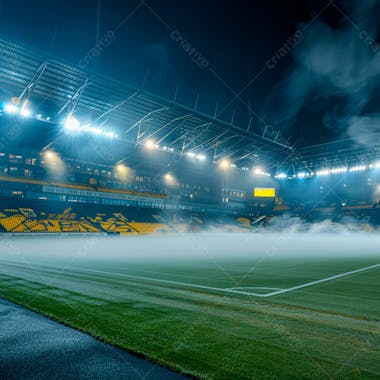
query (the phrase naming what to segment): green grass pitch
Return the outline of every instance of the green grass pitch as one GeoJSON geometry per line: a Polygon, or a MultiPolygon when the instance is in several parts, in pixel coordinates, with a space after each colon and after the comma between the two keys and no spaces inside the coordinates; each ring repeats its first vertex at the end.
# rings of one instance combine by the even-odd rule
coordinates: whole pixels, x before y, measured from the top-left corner
{"type": "MultiPolygon", "coordinates": [[[[143,355],[153,361],[194,377],[212,379],[380,379],[380,276],[379,257],[359,252],[355,255],[296,255],[238,255],[239,245],[235,245],[231,255],[216,255],[211,249],[201,257],[174,255],[165,258],[140,255],[108,257],[82,254],[27,256],[18,244],[19,255],[2,254],[0,260],[0,296],[23,305],[113,344],[143,355]]],[[[2,253],[11,246],[2,244],[2,253]]],[[[124,246],[129,244],[127,239],[121,239],[124,246]]]]}

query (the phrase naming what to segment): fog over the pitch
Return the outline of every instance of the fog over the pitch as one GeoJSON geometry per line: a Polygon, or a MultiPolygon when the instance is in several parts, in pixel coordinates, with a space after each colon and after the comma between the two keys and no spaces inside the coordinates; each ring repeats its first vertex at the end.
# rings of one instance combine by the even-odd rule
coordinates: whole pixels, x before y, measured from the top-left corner
{"type": "MultiPolygon", "coordinates": [[[[379,257],[380,263],[380,235],[375,233],[355,232],[332,230],[330,224],[330,232],[295,232],[290,229],[282,232],[238,233],[207,232],[199,233],[122,237],[93,236],[27,237],[0,237],[0,259],[16,261],[45,263],[43,261],[72,262],[86,260],[124,260],[156,262],[191,260],[203,260],[210,261],[243,258],[261,259],[299,257],[314,259],[321,257],[336,259],[356,256],[361,257],[379,257]]],[[[317,230],[317,223],[312,228],[317,230]]]]}

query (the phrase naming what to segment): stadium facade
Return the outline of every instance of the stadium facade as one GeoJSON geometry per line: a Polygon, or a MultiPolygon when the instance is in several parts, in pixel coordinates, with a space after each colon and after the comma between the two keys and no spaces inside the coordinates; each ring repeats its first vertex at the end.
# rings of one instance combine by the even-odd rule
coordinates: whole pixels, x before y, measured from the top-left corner
{"type": "Polygon", "coordinates": [[[32,232],[85,232],[134,234],[161,231],[193,231],[206,227],[245,230],[267,223],[272,216],[288,213],[306,218],[327,218],[337,220],[348,215],[375,226],[379,223],[380,175],[379,152],[376,146],[364,149],[347,139],[323,145],[297,149],[267,126],[260,136],[249,127],[218,119],[218,110],[211,117],[192,107],[183,106],[174,99],[164,99],[140,89],[129,87],[114,80],[90,74],[44,55],[0,40],[0,77],[2,104],[0,115],[0,227],[3,232],[21,233],[32,232]]]}

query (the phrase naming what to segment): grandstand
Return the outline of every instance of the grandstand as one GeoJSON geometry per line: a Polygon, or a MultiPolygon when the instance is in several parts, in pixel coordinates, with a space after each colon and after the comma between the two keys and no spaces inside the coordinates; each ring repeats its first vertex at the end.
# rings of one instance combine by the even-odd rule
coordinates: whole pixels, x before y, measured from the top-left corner
{"type": "Polygon", "coordinates": [[[207,212],[194,212],[179,210],[168,213],[160,209],[144,207],[130,207],[110,205],[100,205],[93,204],[87,205],[72,203],[69,208],[57,202],[41,200],[30,201],[16,200],[1,201],[0,210],[0,231],[10,233],[97,233],[129,235],[164,232],[189,232],[203,229],[211,230],[215,229],[229,231],[243,232],[252,229],[250,218],[222,214],[218,217],[207,212]]]}
{"type": "Polygon", "coordinates": [[[376,145],[366,149],[347,139],[306,147],[294,147],[277,134],[271,139],[265,130],[262,135],[180,104],[174,99],[164,99],[140,89],[133,88],[109,78],[93,75],[47,56],[1,40],[0,45],[0,83],[3,90],[3,108],[1,112],[0,177],[2,198],[41,200],[70,203],[79,202],[132,207],[147,207],[165,210],[181,210],[248,217],[253,221],[264,214],[269,217],[285,211],[309,214],[309,208],[330,210],[329,217],[349,213],[355,209],[370,210],[374,221],[378,219],[376,209],[380,197],[377,170],[380,153],[376,145]],[[254,188],[273,188],[276,192],[267,197],[254,196],[254,188]],[[354,186],[360,175],[366,183],[366,189],[354,186]],[[80,120],[87,119],[90,114],[94,125],[82,125],[80,120]],[[336,189],[334,183],[337,178],[345,189],[336,189]],[[317,196],[318,207],[314,204],[317,196]]]}
{"type": "MultiPolygon", "coordinates": [[[[190,221],[194,212],[199,219],[225,215],[227,224],[229,214],[254,220],[274,206],[274,196],[258,197],[254,195],[254,187],[276,187],[275,182],[264,172],[258,174],[253,185],[251,166],[258,168],[269,167],[284,157],[291,148],[279,137],[271,139],[181,105],[172,100],[167,100],[138,89],[128,87],[113,80],[91,75],[45,56],[0,40],[1,82],[4,93],[15,95],[3,100],[1,116],[0,175],[0,194],[3,199],[22,200],[23,208],[33,209],[37,201],[46,201],[47,207],[40,206],[23,221],[23,226],[15,227],[15,221],[23,220],[17,212],[11,217],[4,207],[2,227],[15,232],[59,232],[61,228],[56,223],[42,217],[49,214],[53,203],[67,203],[58,206],[60,215],[74,203],[83,203],[114,206],[114,213],[118,214],[122,208],[128,215],[136,215],[136,211],[146,208],[157,209],[156,215],[163,211],[189,213],[186,219],[190,221]],[[99,126],[80,126],[80,119],[89,114],[99,126]],[[44,98],[44,109],[36,108],[44,98]],[[43,228],[42,219],[49,227],[43,228]],[[31,215],[40,215],[30,219],[31,215]]],[[[159,223],[157,228],[152,225],[153,210],[127,219],[140,224],[123,228],[139,232],[171,230],[159,223]]],[[[79,223],[78,219],[71,228],[67,225],[61,230],[105,232],[117,232],[110,229],[79,223]]],[[[161,216],[170,221],[174,215],[161,216]]],[[[93,215],[81,215],[80,218],[91,218],[93,215]]],[[[98,214],[103,212],[98,206],[98,214]]]]}

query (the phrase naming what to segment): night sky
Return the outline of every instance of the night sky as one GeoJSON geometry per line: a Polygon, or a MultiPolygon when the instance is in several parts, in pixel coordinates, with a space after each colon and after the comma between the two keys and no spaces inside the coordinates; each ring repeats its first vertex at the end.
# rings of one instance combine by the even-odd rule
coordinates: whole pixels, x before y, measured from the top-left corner
{"type": "Polygon", "coordinates": [[[113,37],[100,52],[86,62],[86,70],[114,77],[134,86],[141,87],[168,98],[173,98],[177,88],[177,101],[192,107],[199,92],[198,110],[213,115],[216,102],[220,118],[230,121],[235,108],[235,124],[246,127],[252,118],[252,129],[259,134],[269,124],[298,145],[308,145],[346,136],[354,118],[369,112],[373,115],[376,110],[379,75],[377,69],[367,75],[366,65],[378,63],[374,44],[370,44],[360,32],[364,30],[376,40],[378,29],[378,1],[365,0],[359,8],[357,2],[335,1],[333,5],[328,5],[328,1],[264,0],[260,1],[238,0],[233,1],[201,0],[176,1],[172,0],[111,0],[21,1],[1,0],[0,37],[25,46],[34,48],[78,66],[94,47],[110,32],[113,37]],[[203,67],[195,62],[178,40],[180,35],[202,59],[203,67]],[[357,82],[346,86],[347,77],[359,78],[357,82]],[[357,57],[361,57],[361,61],[353,64],[357,57]]]}

